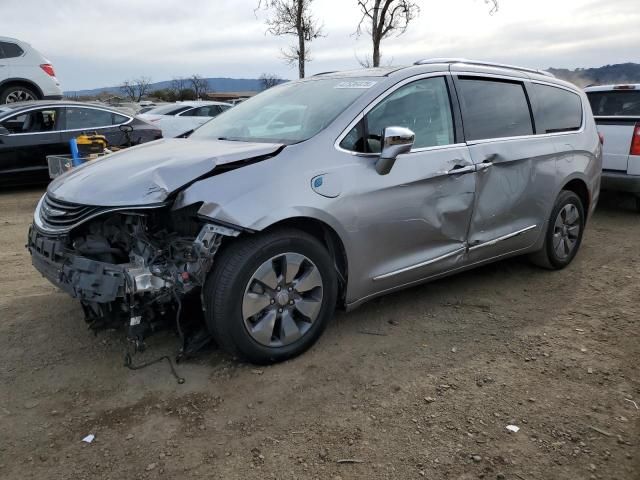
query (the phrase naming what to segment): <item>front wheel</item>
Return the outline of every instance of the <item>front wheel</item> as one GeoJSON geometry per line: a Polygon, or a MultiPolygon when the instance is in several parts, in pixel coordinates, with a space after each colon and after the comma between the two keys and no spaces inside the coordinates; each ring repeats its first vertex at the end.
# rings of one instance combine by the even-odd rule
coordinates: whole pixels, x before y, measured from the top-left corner
{"type": "Polygon", "coordinates": [[[220,346],[229,353],[254,363],[263,364],[282,361],[302,353],[316,341],[333,315],[337,296],[337,280],[332,258],[320,241],[304,232],[293,229],[282,229],[267,233],[250,235],[236,240],[215,259],[214,267],[205,284],[203,293],[206,319],[208,328],[220,346]]]}
{"type": "Polygon", "coordinates": [[[543,248],[531,256],[532,262],[547,269],[561,269],[569,265],[577,253],[581,243],[585,222],[584,207],[581,200],[574,192],[563,190],[557,198],[549,220],[543,248]]]}

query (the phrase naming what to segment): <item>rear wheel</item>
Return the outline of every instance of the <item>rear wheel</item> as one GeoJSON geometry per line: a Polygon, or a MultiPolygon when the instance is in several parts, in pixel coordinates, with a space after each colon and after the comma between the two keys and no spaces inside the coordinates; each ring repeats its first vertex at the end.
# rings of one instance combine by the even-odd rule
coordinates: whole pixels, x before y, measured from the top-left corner
{"type": "Polygon", "coordinates": [[[228,352],[251,362],[260,364],[278,362],[302,353],[316,341],[333,315],[337,294],[337,280],[331,257],[325,247],[315,238],[301,231],[290,229],[283,229],[264,234],[255,234],[238,240],[220,253],[208,278],[203,291],[206,319],[209,330],[222,348],[228,352]]]}
{"type": "Polygon", "coordinates": [[[0,94],[0,104],[4,104],[27,101],[37,100],[38,96],[32,89],[19,85],[17,86],[10,86],[3,90],[0,94]]]}
{"type": "Polygon", "coordinates": [[[563,190],[558,197],[549,220],[543,248],[531,256],[531,260],[538,265],[550,269],[561,269],[569,265],[577,253],[581,243],[585,223],[584,208],[580,199],[574,192],[563,190]]]}

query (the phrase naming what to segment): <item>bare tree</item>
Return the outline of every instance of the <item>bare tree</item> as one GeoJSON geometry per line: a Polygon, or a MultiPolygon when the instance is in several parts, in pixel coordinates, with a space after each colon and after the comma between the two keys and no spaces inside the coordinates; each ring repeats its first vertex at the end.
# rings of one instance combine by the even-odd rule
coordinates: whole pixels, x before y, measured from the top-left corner
{"type": "Polygon", "coordinates": [[[380,53],[380,44],[382,40],[392,35],[399,36],[406,32],[409,23],[418,16],[420,9],[416,2],[408,0],[357,0],[362,15],[356,31],[356,35],[361,36],[364,28],[371,36],[373,49],[372,57],[370,62],[371,66],[376,67],[380,65],[381,54],[380,53]]]}
{"type": "Polygon", "coordinates": [[[150,86],[151,82],[151,78],[143,76],[133,80],[125,80],[120,88],[128,99],[129,99],[133,102],[138,102],[148,93],[150,86]]]}
{"type": "Polygon", "coordinates": [[[268,89],[281,83],[282,79],[275,74],[263,73],[259,78],[263,90],[268,89]]]}
{"type": "Polygon", "coordinates": [[[187,79],[180,77],[174,77],[171,81],[170,85],[168,89],[172,92],[175,99],[178,100],[184,100],[181,98],[181,94],[187,87],[187,79]]]}
{"type": "MultiPolygon", "coordinates": [[[[373,49],[372,56],[364,59],[356,58],[363,67],[379,67],[381,59],[380,46],[382,40],[392,35],[400,36],[405,33],[410,22],[414,20],[420,13],[418,2],[409,0],[356,0],[362,15],[356,30],[356,35],[361,36],[364,30],[371,35],[373,49]]],[[[496,13],[499,7],[498,0],[483,0],[490,8],[490,15],[496,13]]]]}
{"type": "Polygon", "coordinates": [[[313,0],[259,0],[257,8],[264,7],[272,12],[271,17],[267,19],[268,32],[275,36],[291,35],[297,37],[297,43],[282,51],[283,57],[288,64],[298,64],[299,79],[305,77],[305,64],[311,60],[309,53],[308,43],[322,36],[322,27],[312,15],[310,9],[313,0]]]}
{"type": "Polygon", "coordinates": [[[209,92],[209,88],[208,81],[199,75],[194,74],[189,78],[190,88],[194,91],[196,99],[202,99],[209,92]]]}
{"type": "Polygon", "coordinates": [[[492,15],[498,12],[499,8],[498,0],[484,0],[485,4],[489,5],[490,8],[489,15],[492,15]]]}

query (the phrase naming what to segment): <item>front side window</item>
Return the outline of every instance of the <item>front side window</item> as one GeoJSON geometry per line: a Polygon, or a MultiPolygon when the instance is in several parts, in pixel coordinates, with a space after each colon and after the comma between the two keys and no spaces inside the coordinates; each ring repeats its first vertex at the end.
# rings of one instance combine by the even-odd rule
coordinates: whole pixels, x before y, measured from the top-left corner
{"type": "Polygon", "coordinates": [[[190,138],[205,138],[255,142],[267,142],[291,144],[307,140],[325,128],[341,113],[359,97],[381,79],[375,77],[355,78],[325,78],[320,77],[302,81],[285,83],[269,89],[241,103],[221,116],[216,117],[195,131],[190,138]]]}
{"type": "Polygon", "coordinates": [[[602,91],[588,92],[587,94],[594,116],[640,116],[640,90],[614,90],[612,91],[602,91]]]}
{"type": "Polygon", "coordinates": [[[8,130],[10,134],[38,133],[58,131],[59,113],[59,108],[47,108],[47,109],[35,110],[17,114],[3,121],[1,125],[8,130]]]}
{"type": "Polygon", "coordinates": [[[82,107],[66,107],[66,129],[71,130],[78,130],[95,128],[113,125],[112,112],[104,110],[86,108],[82,107]]]}
{"type": "Polygon", "coordinates": [[[533,134],[533,129],[528,101],[522,83],[516,82],[491,80],[472,77],[459,77],[459,93],[463,114],[463,123],[466,140],[476,140],[520,136],[533,134]]]}
{"type": "Polygon", "coordinates": [[[413,148],[421,148],[454,144],[454,129],[448,90],[445,77],[434,77],[416,81],[399,88],[374,107],[347,135],[340,144],[343,149],[364,153],[380,153],[382,132],[387,127],[405,127],[415,132],[415,140],[413,148]]]}
{"type": "Polygon", "coordinates": [[[20,57],[24,53],[22,49],[16,44],[8,42],[0,42],[0,58],[13,58],[20,57]]]}
{"type": "Polygon", "coordinates": [[[582,122],[582,104],[579,96],[576,94],[564,89],[540,84],[533,84],[532,87],[536,97],[538,105],[535,116],[536,130],[538,134],[572,131],[580,129],[582,122]]]}

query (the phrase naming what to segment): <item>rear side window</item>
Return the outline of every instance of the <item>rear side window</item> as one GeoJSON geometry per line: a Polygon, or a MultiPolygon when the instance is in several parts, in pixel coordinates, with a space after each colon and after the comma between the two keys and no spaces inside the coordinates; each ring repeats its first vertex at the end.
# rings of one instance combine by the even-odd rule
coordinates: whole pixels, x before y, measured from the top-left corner
{"type": "Polygon", "coordinates": [[[466,77],[460,77],[458,82],[460,90],[459,95],[463,110],[463,122],[466,140],[476,140],[529,135],[533,134],[533,129],[528,101],[522,84],[518,82],[499,81],[466,77]]]}
{"type": "Polygon", "coordinates": [[[191,110],[186,111],[180,115],[186,117],[190,116],[195,117],[214,117],[221,113],[221,108],[217,105],[206,105],[208,106],[203,106],[195,108],[191,110]]]}
{"type": "Polygon", "coordinates": [[[616,91],[608,91],[588,92],[587,95],[590,102],[594,116],[640,116],[640,90],[618,90],[616,91]]]}
{"type": "Polygon", "coordinates": [[[103,110],[78,107],[66,107],[66,129],[71,130],[81,130],[109,126],[113,124],[112,116],[112,112],[103,110]]]}
{"type": "Polygon", "coordinates": [[[129,120],[129,117],[124,116],[119,114],[113,113],[112,116],[112,121],[113,125],[119,125],[125,123],[129,120]]]}
{"type": "Polygon", "coordinates": [[[537,134],[550,133],[578,130],[581,126],[582,122],[582,103],[578,95],[567,90],[550,86],[538,84],[533,84],[532,86],[538,104],[535,116],[537,134]]]}
{"type": "Polygon", "coordinates": [[[0,42],[0,58],[11,58],[20,57],[24,53],[22,49],[16,44],[8,42],[0,42]]]}
{"type": "Polygon", "coordinates": [[[193,107],[189,106],[181,106],[179,107],[175,107],[161,112],[157,112],[158,114],[167,115],[176,115],[181,112],[185,111],[193,107]]]}

